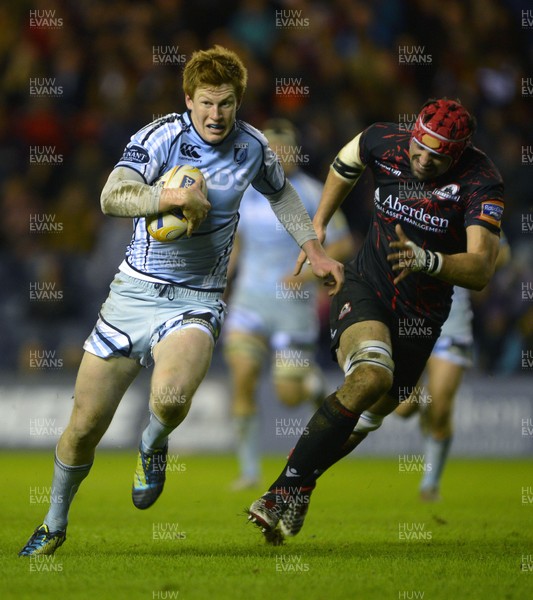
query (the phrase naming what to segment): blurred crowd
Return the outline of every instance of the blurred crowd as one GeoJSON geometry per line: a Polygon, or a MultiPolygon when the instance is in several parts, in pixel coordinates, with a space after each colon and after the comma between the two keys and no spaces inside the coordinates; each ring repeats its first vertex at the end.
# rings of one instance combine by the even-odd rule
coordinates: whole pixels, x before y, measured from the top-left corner
{"type": "MultiPolygon", "coordinates": [[[[530,183],[533,168],[533,13],[525,0],[288,0],[277,2],[262,0],[142,0],[6,0],[1,4],[0,67],[0,182],[1,188],[0,259],[1,370],[30,371],[29,356],[51,356],[65,368],[77,368],[82,343],[92,326],[131,234],[131,220],[103,217],[98,200],[104,182],[133,132],[163,114],[185,110],[179,72],[192,51],[218,43],[237,51],[249,69],[249,85],[238,116],[258,127],[269,117],[287,117],[301,132],[301,164],[306,170],[324,181],[330,162],[341,146],[366,126],[377,120],[409,123],[427,97],[458,97],[479,119],[474,142],[493,159],[507,184],[504,228],[512,248],[512,259],[484,292],[474,295],[478,369],[492,373],[521,372],[521,354],[533,348],[533,192],[530,183]]],[[[371,182],[365,180],[343,205],[356,241],[360,243],[365,234],[372,205],[371,182]]]]}

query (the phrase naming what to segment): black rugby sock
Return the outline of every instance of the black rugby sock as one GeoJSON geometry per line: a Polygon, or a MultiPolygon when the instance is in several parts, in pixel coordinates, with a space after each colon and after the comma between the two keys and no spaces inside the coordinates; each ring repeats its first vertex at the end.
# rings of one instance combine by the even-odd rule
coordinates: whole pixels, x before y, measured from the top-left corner
{"type": "Polygon", "coordinates": [[[329,456],[327,462],[325,459],[317,469],[302,482],[302,487],[306,490],[312,490],[316,485],[317,479],[328,469],[334,464],[352,452],[368,435],[367,433],[352,432],[344,444],[338,449],[337,453],[333,453],[329,456]]]}
{"type": "Polygon", "coordinates": [[[277,495],[293,495],[310,481],[310,487],[314,486],[314,479],[326,469],[345,455],[342,449],[349,438],[358,420],[360,415],[345,408],[338,400],[334,392],[324,400],[322,405],[313,416],[307,426],[306,431],[300,438],[291,454],[285,467],[281,474],[270,488],[270,492],[277,495]]]}

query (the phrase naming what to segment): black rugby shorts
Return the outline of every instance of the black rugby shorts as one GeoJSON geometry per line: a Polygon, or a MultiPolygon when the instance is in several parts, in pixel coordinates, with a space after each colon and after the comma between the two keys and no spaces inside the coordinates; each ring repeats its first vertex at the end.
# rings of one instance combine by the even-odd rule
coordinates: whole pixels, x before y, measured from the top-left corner
{"type": "Polygon", "coordinates": [[[342,289],[333,299],[330,309],[331,352],[333,360],[337,362],[336,353],[342,333],[353,324],[370,320],[380,321],[388,327],[391,336],[393,360],[395,364],[393,384],[389,393],[400,401],[405,400],[415,388],[441,331],[441,324],[416,315],[405,316],[389,309],[379,297],[372,286],[352,270],[346,269],[346,278],[342,289]]]}

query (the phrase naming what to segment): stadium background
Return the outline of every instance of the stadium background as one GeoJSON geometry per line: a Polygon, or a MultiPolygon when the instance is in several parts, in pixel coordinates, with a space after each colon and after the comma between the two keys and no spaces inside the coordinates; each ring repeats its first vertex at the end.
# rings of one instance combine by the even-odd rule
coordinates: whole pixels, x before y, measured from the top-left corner
{"type": "MultiPolygon", "coordinates": [[[[533,206],[531,183],[533,168],[533,14],[525,0],[475,0],[461,1],[415,0],[303,2],[181,0],[83,2],[43,0],[32,2],[8,0],[1,5],[0,70],[2,79],[0,109],[0,172],[2,217],[0,221],[0,386],[3,417],[0,434],[3,446],[53,447],[67,420],[81,345],[91,328],[131,233],[131,221],[103,217],[99,207],[100,189],[132,133],[160,115],[184,110],[179,73],[193,50],[219,43],[238,51],[249,70],[249,86],[238,116],[260,128],[266,118],[277,116],[290,118],[301,132],[301,163],[309,172],[324,180],[333,156],[353,135],[375,120],[397,121],[408,127],[424,100],[432,96],[458,97],[479,119],[475,143],[495,161],[507,184],[504,226],[514,257],[484,292],[475,295],[476,365],[459,394],[455,454],[519,456],[530,453],[533,435],[531,380],[533,365],[533,206]]],[[[231,448],[228,383],[219,347],[187,422],[173,438],[175,447],[211,451],[231,448]]],[[[103,444],[108,447],[134,447],[146,416],[148,373],[143,373],[124,401],[103,444]]],[[[307,410],[288,412],[269,400],[272,390],[266,381],[261,390],[265,450],[283,452],[294,443],[296,430],[306,425],[307,410]]],[[[360,447],[362,452],[391,454],[419,449],[415,423],[405,424],[391,418],[382,431],[360,447]]],[[[343,204],[356,242],[362,242],[372,204],[368,180],[343,204]]],[[[333,386],[340,376],[329,362],[325,335],[320,356],[333,386]]]]}

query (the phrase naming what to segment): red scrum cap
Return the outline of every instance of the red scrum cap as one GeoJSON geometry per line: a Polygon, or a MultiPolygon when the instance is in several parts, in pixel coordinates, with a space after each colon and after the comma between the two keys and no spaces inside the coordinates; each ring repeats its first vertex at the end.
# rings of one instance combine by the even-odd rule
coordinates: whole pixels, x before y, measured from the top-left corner
{"type": "Polygon", "coordinates": [[[458,161],[475,129],[475,120],[465,108],[458,101],[442,99],[428,101],[421,110],[412,131],[412,138],[421,146],[433,153],[451,157],[453,165],[458,161]]]}

